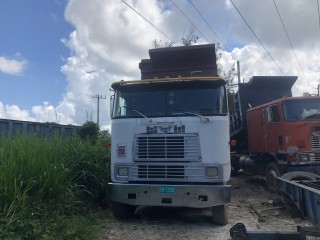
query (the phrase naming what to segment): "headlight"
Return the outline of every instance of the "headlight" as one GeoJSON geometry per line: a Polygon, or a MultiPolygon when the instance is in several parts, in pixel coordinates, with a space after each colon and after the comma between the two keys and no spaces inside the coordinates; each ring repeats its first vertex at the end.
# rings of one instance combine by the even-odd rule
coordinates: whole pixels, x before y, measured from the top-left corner
{"type": "Polygon", "coordinates": [[[300,163],[301,162],[309,162],[309,156],[306,152],[305,154],[298,154],[297,157],[300,163]]]}
{"type": "Polygon", "coordinates": [[[120,167],[122,166],[118,167],[118,176],[128,176],[129,172],[129,171],[128,167],[120,167]]]}
{"type": "Polygon", "coordinates": [[[213,177],[217,177],[218,175],[218,168],[216,167],[207,167],[206,170],[206,177],[213,178],[213,177]]]}

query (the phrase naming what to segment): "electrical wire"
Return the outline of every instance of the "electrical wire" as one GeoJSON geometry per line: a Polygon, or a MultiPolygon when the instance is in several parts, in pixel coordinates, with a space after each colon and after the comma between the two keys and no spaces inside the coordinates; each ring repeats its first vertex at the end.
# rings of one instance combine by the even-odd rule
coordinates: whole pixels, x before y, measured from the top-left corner
{"type": "Polygon", "coordinates": [[[189,1],[193,7],[198,13],[200,16],[204,21],[210,29],[220,42],[223,45],[224,49],[226,48],[225,43],[224,45],[221,39],[220,39],[218,35],[213,29],[211,26],[203,16],[196,6],[194,4],[192,1],[193,0],[189,0],[189,1]]]}
{"type": "Polygon", "coordinates": [[[283,71],[275,60],[271,55],[270,53],[263,44],[259,38],[248,23],[244,17],[236,6],[233,2],[232,0],[229,0],[237,11],[238,13],[244,21],[253,34],[256,38],[260,44],[264,49],[270,58],[275,64],[283,75],[285,75],[283,71]]]}
{"type": "Polygon", "coordinates": [[[170,1],[173,3],[173,4],[184,16],[192,25],[203,37],[207,42],[210,42],[205,36],[195,25],[186,15],[177,5],[173,0],[170,1]]]}
{"type": "Polygon", "coordinates": [[[305,74],[302,68],[300,61],[298,59],[294,49],[291,41],[285,26],[281,17],[280,13],[276,4],[275,0],[273,0],[274,4],[276,9],[281,22],[285,32],[288,40],[290,44],[292,50],[296,59],[296,60],[298,63],[300,69],[303,74],[304,78],[306,78],[305,74]]]}
{"type": "Polygon", "coordinates": [[[319,26],[319,30],[320,28],[320,13],[319,4],[319,0],[317,0],[317,8],[318,12],[319,26]]]}
{"type": "Polygon", "coordinates": [[[132,10],[137,14],[143,19],[147,22],[154,28],[158,31],[164,36],[168,39],[174,44],[176,44],[176,42],[164,32],[160,29],[147,19],[141,14],[137,11],[131,6],[126,2],[124,0],[120,0],[125,4],[132,10]]]}

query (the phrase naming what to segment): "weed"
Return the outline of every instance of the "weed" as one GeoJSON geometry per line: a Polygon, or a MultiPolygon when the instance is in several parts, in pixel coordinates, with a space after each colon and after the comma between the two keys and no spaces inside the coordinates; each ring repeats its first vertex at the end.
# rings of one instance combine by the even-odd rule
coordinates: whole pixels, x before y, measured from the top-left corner
{"type": "Polygon", "coordinates": [[[77,136],[65,138],[56,136],[50,139],[41,139],[36,136],[21,135],[14,138],[0,138],[0,239],[60,239],[57,235],[64,236],[61,239],[83,239],[76,235],[80,232],[87,231],[85,227],[81,227],[82,222],[86,227],[85,218],[77,217],[79,213],[84,213],[97,204],[107,205],[107,181],[109,174],[109,154],[104,147],[103,140],[99,140],[94,144],[88,141],[83,141],[77,136]]]}

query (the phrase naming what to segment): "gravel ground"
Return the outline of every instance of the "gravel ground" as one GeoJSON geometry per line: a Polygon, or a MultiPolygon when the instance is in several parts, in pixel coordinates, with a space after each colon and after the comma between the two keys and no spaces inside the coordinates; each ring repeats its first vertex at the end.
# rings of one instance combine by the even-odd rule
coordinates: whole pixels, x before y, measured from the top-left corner
{"type": "MultiPolygon", "coordinates": [[[[113,239],[130,240],[140,239],[141,240],[151,239],[172,240],[182,239],[186,240],[190,239],[231,239],[229,231],[231,227],[240,222],[246,226],[247,231],[296,231],[296,226],[313,227],[310,222],[299,217],[295,208],[288,204],[284,197],[278,194],[272,193],[268,190],[263,180],[258,177],[242,173],[239,176],[231,178],[229,183],[233,186],[232,193],[232,201],[229,205],[228,213],[229,217],[229,224],[222,226],[214,225],[211,221],[211,214],[210,209],[167,208],[159,207],[139,207],[136,212],[134,218],[124,221],[115,220],[111,212],[107,212],[108,217],[100,222],[98,228],[100,233],[97,240],[113,239]],[[251,207],[252,205],[265,220],[264,222],[260,220],[258,216],[251,207]],[[280,209],[265,210],[276,207],[280,209]]],[[[320,239],[320,238],[310,237],[307,239],[320,239]]]]}

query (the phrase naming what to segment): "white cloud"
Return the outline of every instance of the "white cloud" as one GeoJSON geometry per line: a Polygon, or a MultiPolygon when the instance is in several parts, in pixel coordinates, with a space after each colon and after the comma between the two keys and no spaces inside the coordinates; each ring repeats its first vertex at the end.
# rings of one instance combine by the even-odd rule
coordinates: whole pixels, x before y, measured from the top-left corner
{"type": "MultiPolygon", "coordinates": [[[[75,31],[71,33],[69,39],[63,39],[64,44],[71,50],[72,54],[67,60],[66,64],[60,69],[67,77],[67,89],[63,99],[59,106],[71,106],[74,110],[72,114],[66,113],[78,123],[82,123],[86,117],[88,112],[94,112],[93,120],[96,120],[96,99],[92,98],[97,94],[106,96],[106,100],[100,100],[100,121],[105,127],[109,126],[109,107],[110,87],[112,82],[124,79],[139,79],[140,77],[138,65],[141,59],[148,57],[148,49],[152,47],[152,40],[162,38],[161,34],[154,29],[139,16],[124,4],[117,1],[102,2],[97,0],[88,2],[89,1],[70,1],[66,9],[65,16],[68,21],[75,26],[75,31]]],[[[158,26],[167,24],[164,20],[161,14],[162,9],[159,6],[157,1],[153,0],[146,5],[144,1],[127,1],[139,11],[143,12],[145,17],[158,26]]]]}
{"type": "MultiPolygon", "coordinates": [[[[67,39],[61,40],[72,52],[60,69],[66,75],[67,86],[62,98],[57,106],[53,106],[48,103],[35,106],[29,111],[15,109],[22,116],[44,121],[58,121],[62,123],[82,123],[89,117],[96,120],[96,99],[92,97],[97,94],[108,97],[100,102],[100,123],[105,128],[110,127],[109,110],[109,89],[113,81],[136,79],[140,79],[140,71],[138,67],[141,58],[148,58],[148,49],[152,48],[152,40],[157,39],[165,42],[169,40],[121,1],[79,0],[70,0],[65,11],[65,19],[74,26],[74,30],[67,39]]],[[[287,75],[297,75],[299,78],[293,89],[294,95],[300,95],[304,92],[312,92],[319,82],[320,65],[318,63],[320,59],[320,52],[318,18],[316,10],[316,2],[300,0],[295,1],[285,0],[276,2],[302,68],[301,70],[287,39],[274,5],[272,1],[252,1],[246,0],[234,1],[240,11],[269,52],[273,59],[268,54],[253,35],[229,1],[219,1],[201,0],[193,2],[212,28],[211,30],[188,1],[174,1],[211,43],[218,41],[212,30],[218,34],[223,43],[228,45],[220,61],[226,73],[239,59],[241,68],[241,77],[247,82],[253,75],[282,75],[282,71],[287,75]],[[279,65],[281,72],[275,63],[279,65]]],[[[170,1],[144,0],[127,0],[125,1],[177,43],[189,29],[191,24],[170,1]]],[[[201,43],[206,43],[205,38],[198,32],[201,43]]],[[[13,106],[2,106],[3,109],[14,109],[13,106]]]]}
{"type": "Polygon", "coordinates": [[[9,119],[13,119],[29,121],[35,121],[35,119],[31,117],[29,111],[20,109],[18,106],[14,105],[4,105],[1,101],[0,103],[0,118],[9,119]]]}
{"type": "MultiPolygon", "coordinates": [[[[109,96],[109,89],[112,82],[124,79],[140,79],[138,64],[141,58],[148,58],[148,49],[152,48],[152,41],[156,39],[170,41],[133,11],[120,1],[99,1],[71,0],[66,8],[65,17],[75,28],[68,39],[63,40],[64,44],[73,52],[61,70],[66,74],[68,86],[65,95],[59,106],[67,106],[73,110],[64,112],[68,117],[76,122],[83,122],[84,113],[89,110],[96,109],[96,100],[91,97],[97,94],[109,96]]],[[[277,3],[278,7],[289,34],[292,38],[295,49],[306,77],[304,78],[285,36],[280,21],[273,4],[263,1],[254,2],[245,0],[237,2],[239,8],[258,36],[262,39],[264,44],[272,56],[273,60],[257,41],[233,7],[226,2],[210,1],[210,8],[208,8],[208,1],[200,1],[194,2],[204,17],[223,41],[230,46],[236,45],[229,51],[225,51],[220,62],[226,72],[239,59],[241,67],[241,75],[246,81],[254,75],[282,75],[281,70],[287,75],[298,75],[299,79],[293,90],[295,94],[299,95],[306,91],[312,91],[311,86],[315,86],[318,82],[317,75],[320,69],[316,63],[319,59],[318,54],[313,54],[320,51],[316,30],[314,25],[303,26],[310,20],[305,19],[314,10],[311,3],[304,4],[304,1],[298,1],[293,4],[287,1],[277,3]],[[279,65],[281,72],[275,63],[279,65]],[[308,49],[309,45],[314,47],[308,49]]],[[[175,6],[168,2],[152,0],[147,2],[140,0],[128,0],[127,2],[147,19],[178,43],[191,25],[175,6]]],[[[190,19],[209,40],[218,41],[212,31],[189,3],[176,1],[177,5],[188,15],[190,19]]],[[[110,124],[109,115],[109,103],[101,99],[100,122],[106,126],[110,124]]],[[[201,42],[205,43],[204,39],[198,31],[201,42]]]]}
{"type": "Polygon", "coordinates": [[[43,105],[35,106],[32,107],[31,111],[23,109],[21,109],[16,105],[5,105],[0,101],[0,118],[7,119],[21,120],[26,121],[49,122],[54,122],[62,124],[76,124],[70,116],[74,116],[74,110],[72,105],[66,103],[62,103],[57,107],[50,105],[49,102],[44,102],[43,105]]]}
{"type": "Polygon", "coordinates": [[[0,56],[0,72],[1,72],[12,75],[18,75],[22,74],[27,62],[25,61],[21,61],[12,59],[2,56],[0,56]]]}

